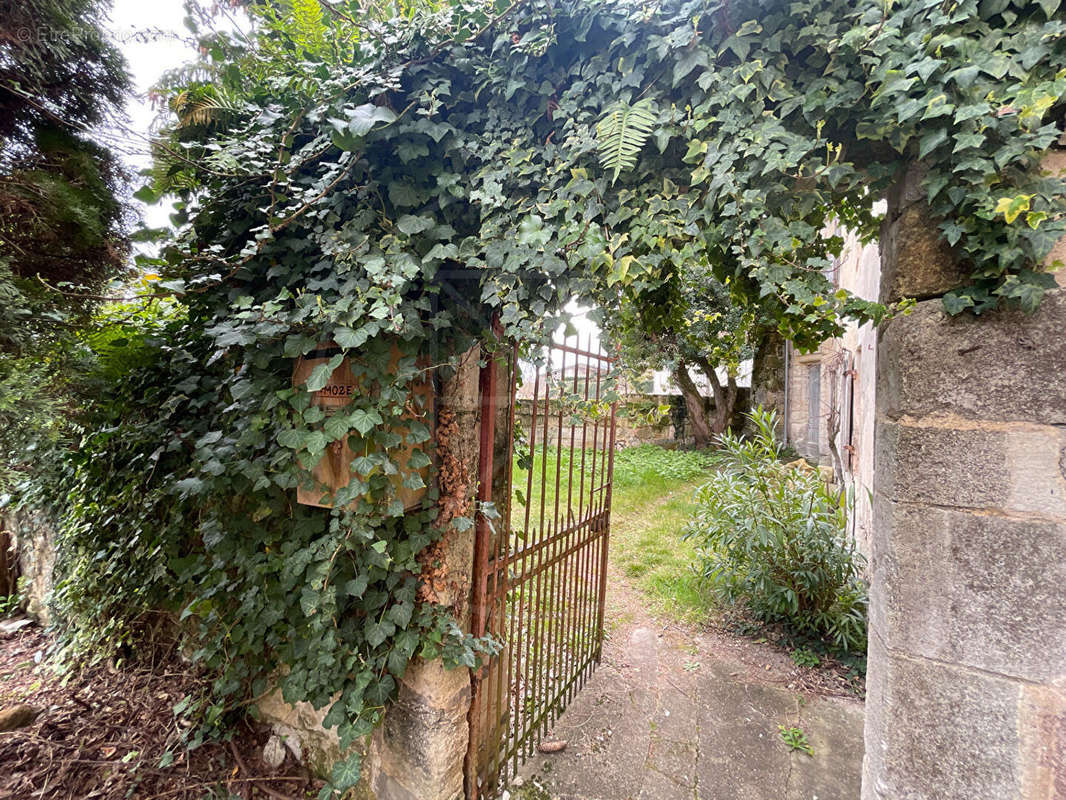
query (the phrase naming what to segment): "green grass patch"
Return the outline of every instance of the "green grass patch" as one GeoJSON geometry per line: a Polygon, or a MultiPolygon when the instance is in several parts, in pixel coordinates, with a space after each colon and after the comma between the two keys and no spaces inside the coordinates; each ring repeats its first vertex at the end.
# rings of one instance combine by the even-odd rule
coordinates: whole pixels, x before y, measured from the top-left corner
{"type": "Polygon", "coordinates": [[[647,497],[646,486],[620,487],[616,490],[612,519],[610,560],[648,599],[655,610],[682,622],[697,623],[704,621],[715,604],[708,594],[701,589],[693,566],[696,561],[696,553],[692,545],[681,538],[681,529],[690,517],[695,507],[693,496],[700,480],[680,481],[668,480],[653,496],[647,497]]]}
{"type": "MultiPolygon", "coordinates": [[[[650,607],[679,621],[697,623],[706,619],[715,602],[701,589],[693,566],[696,561],[695,547],[681,538],[681,529],[695,511],[694,492],[707,476],[713,460],[709,454],[696,451],[673,451],[650,445],[644,445],[615,452],[610,557],[614,566],[648,597],[650,607]]],[[[534,456],[532,490],[528,489],[528,472],[516,463],[514,473],[515,502],[513,524],[516,529],[522,528],[526,502],[530,502],[530,525],[540,527],[541,501],[543,497],[545,525],[555,520],[556,476],[563,494],[572,485],[570,501],[577,510],[584,476],[584,506],[599,499],[589,490],[602,482],[602,455],[576,449],[572,454],[565,448],[560,452],[550,448],[546,456],[540,449],[534,456]]],[[[560,518],[567,505],[567,496],[559,496],[560,518]]]]}

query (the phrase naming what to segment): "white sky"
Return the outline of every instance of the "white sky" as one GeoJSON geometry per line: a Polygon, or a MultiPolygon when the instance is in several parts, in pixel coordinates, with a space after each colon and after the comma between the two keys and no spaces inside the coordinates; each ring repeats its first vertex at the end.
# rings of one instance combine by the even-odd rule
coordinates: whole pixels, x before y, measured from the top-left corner
{"type": "MultiPolygon", "coordinates": [[[[181,0],[114,0],[111,18],[111,30],[127,61],[133,80],[135,94],[126,103],[128,130],[124,131],[121,151],[127,167],[135,173],[149,166],[148,141],[151,124],[156,115],[146,94],[165,71],[182,65],[195,55],[187,38],[190,34],[183,24],[184,12],[181,0]]],[[[147,223],[154,227],[167,225],[170,208],[166,203],[148,207],[134,200],[147,223]]]]}

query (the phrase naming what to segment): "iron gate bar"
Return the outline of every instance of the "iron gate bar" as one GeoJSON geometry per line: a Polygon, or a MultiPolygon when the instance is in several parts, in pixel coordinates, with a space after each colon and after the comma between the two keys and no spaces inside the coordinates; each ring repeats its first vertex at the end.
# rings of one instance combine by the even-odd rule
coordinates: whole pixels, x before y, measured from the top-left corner
{"type": "MultiPolygon", "coordinates": [[[[474,677],[466,774],[467,798],[492,798],[514,773],[589,676],[601,657],[615,434],[615,403],[605,407],[602,379],[614,361],[600,350],[591,350],[591,335],[583,349],[580,340],[555,342],[548,347],[545,372],[535,371],[529,414],[529,456],[525,501],[519,528],[514,509],[494,527],[480,514],[477,521],[474,572],[473,632],[492,635],[503,643],[501,654],[482,667],[474,677]],[[554,469],[548,462],[554,453],[554,469]]],[[[482,412],[478,499],[484,502],[493,496],[491,482],[497,383],[494,369],[481,374],[482,412]]],[[[517,352],[512,352],[508,441],[513,443],[517,352]]],[[[506,489],[511,498],[511,456],[509,452],[506,489]]]]}

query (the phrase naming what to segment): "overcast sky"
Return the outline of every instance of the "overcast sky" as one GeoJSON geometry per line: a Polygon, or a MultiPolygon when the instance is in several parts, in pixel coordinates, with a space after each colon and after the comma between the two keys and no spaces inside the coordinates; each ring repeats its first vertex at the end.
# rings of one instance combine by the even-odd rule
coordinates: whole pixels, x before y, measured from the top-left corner
{"type": "MultiPolygon", "coordinates": [[[[190,34],[183,24],[184,12],[182,0],[114,0],[111,16],[111,30],[127,61],[133,79],[134,95],[126,103],[128,118],[116,147],[131,172],[137,173],[150,165],[148,142],[152,123],[157,114],[148,99],[148,91],[166,71],[189,61],[196,55],[188,38],[190,34]]],[[[147,224],[154,228],[168,224],[169,204],[165,202],[147,208],[134,199],[147,224]]]]}

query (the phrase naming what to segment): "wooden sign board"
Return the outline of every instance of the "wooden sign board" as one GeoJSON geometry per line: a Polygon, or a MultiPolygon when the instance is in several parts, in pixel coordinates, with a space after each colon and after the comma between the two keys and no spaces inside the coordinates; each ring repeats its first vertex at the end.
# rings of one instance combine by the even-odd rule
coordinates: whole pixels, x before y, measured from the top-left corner
{"type": "MultiPolygon", "coordinates": [[[[311,469],[312,487],[300,485],[297,490],[297,502],[306,505],[330,508],[334,505],[333,498],[338,490],[348,485],[352,477],[351,464],[355,456],[346,439],[328,444],[325,455],[311,469]]],[[[347,408],[362,389],[351,368],[349,359],[345,358],[332,374],[326,385],[312,395],[311,405],[321,407],[327,415],[347,408]]],[[[409,509],[420,505],[427,488],[411,489],[402,485],[414,446],[405,443],[390,454],[400,473],[391,476],[396,497],[409,509]]],[[[342,351],[332,344],[325,344],[295,362],[293,374],[294,387],[305,383],[315,367],[330,360],[342,351]]],[[[432,376],[427,372],[423,379],[413,384],[412,396],[421,398],[427,424],[431,427],[434,414],[434,396],[432,376]]],[[[401,356],[397,348],[393,347],[390,358],[390,367],[394,369],[401,356]]],[[[425,485],[429,480],[428,466],[419,470],[425,485]]],[[[409,430],[401,425],[392,429],[405,438],[409,430]]],[[[410,402],[410,408],[419,408],[418,401],[410,402]]],[[[406,418],[415,418],[409,414],[406,418]]]]}

